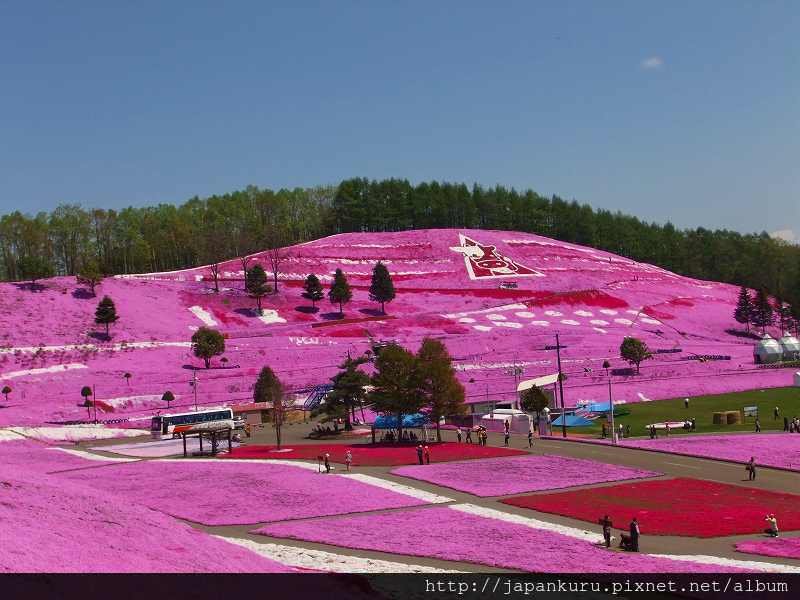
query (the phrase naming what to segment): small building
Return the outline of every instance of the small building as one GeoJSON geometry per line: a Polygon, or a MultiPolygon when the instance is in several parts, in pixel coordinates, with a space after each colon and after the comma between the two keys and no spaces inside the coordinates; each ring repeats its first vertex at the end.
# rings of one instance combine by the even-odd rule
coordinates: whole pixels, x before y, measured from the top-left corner
{"type": "Polygon", "coordinates": [[[754,360],[756,364],[767,364],[779,362],[783,359],[783,349],[780,343],[766,333],[754,348],[754,360]]]}
{"type": "Polygon", "coordinates": [[[788,333],[782,337],[779,342],[783,353],[783,360],[787,361],[791,361],[800,359],[800,340],[788,333]]]}

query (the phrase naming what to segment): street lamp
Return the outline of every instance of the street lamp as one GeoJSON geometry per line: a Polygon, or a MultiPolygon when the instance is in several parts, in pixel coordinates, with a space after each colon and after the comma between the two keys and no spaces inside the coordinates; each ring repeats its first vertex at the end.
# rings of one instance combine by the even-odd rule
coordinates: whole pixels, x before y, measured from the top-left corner
{"type": "Polygon", "coordinates": [[[610,424],[611,430],[612,445],[617,445],[616,431],[614,427],[614,410],[612,396],[612,384],[609,371],[611,366],[609,361],[605,360],[602,366],[606,371],[608,383],[609,401],[610,424]]]}

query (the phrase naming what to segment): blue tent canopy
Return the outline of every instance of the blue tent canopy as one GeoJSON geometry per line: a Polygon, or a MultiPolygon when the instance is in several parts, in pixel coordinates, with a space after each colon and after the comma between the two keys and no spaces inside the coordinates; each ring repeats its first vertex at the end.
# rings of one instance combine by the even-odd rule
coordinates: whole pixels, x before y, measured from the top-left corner
{"type": "MultiPolygon", "coordinates": [[[[593,425],[592,421],[580,416],[570,415],[566,415],[566,427],[593,425]]],[[[552,421],[552,426],[562,426],[562,417],[560,416],[552,421]]]]}
{"type": "MultiPolygon", "coordinates": [[[[417,414],[404,415],[402,419],[402,428],[421,428],[428,420],[422,413],[415,413],[417,414]]],[[[375,419],[374,428],[379,429],[397,429],[397,419],[395,415],[378,415],[375,419]]]]}

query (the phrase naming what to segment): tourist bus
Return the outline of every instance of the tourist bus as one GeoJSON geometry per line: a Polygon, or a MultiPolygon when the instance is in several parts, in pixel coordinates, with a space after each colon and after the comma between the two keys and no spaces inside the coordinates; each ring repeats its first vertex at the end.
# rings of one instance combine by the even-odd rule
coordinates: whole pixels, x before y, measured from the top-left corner
{"type": "Polygon", "coordinates": [[[176,436],[175,430],[176,426],[190,426],[199,429],[211,428],[215,429],[226,428],[234,429],[236,425],[234,421],[233,411],[229,408],[217,408],[194,412],[154,416],[151,420],[151,434],[154,439],[170,439],[176,436]]]}

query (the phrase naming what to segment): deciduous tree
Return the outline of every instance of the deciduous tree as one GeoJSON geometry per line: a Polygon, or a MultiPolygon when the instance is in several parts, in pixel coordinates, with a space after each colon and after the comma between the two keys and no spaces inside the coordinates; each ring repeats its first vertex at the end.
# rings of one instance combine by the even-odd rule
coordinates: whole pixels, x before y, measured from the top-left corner
{"type": "Polygon", "coordinates": [[[633,337],[626,337],[623,341],[620,347],[620,356],[625,360],[636,367],[636,372],[639,373],[640,363],[653,357],[647,346],[643,341],[633,337]]]}
{"type": "Polygon", "coordinates": [[[281,446],[281,430],[286,418],[286,412],[291,406],[291,402],[285,395],[283,385],[277,376],[270,367],[264,366],[261,371],[255,384],[253,394],[253,401],[259,403],[266,403],[271,406],[273,423],[276,433],[276,444],[279,450],[281,446]]]}
{"type": "Polygon", "coordinates": [[[264,270],[260,265],[257,264],[247,271],[246,278],[246,283],[248,294],[256,300],[258,313],[263,315],[262,306],[262,298],[272,290],[266,282],[266,274],[264,270]]]}
{"type": "Polygon", "coordinates": [[[192,336],[191,340],[193,352],[196,357],[203,359],[206,369],[210,368],[211,359],[215,356],[221,355],[225,350],[225,341],[223,336],[219,331],[206,327],[200,327],[192,336]]]}
{"type": "Polygon", "coordinates": [[[437,434],[437,441],[441,441],[440,421],[443,417],[460,415],[466,413],[464,387],[458,380],[452,364],[452,359],[446,347],[441,341],[425,337],[417,354],[417,365],[420,389],[425,408],[424,412],[435,425],[437,434]]]}
{"type": "Polygon", "coordinates": [[[417,414],[424,404],[425,398],[421,390],[420,374],[418,367],[418,362],[414,354],[396,344],[390,344],[380,349],[375,359],[375,372],[371,378],[373,388],[368,395],[368,401],[372,403],[374,409],[377,413],[394,416],[397,420],[398,441],[402,435],[402,421],[404,415],[417,414]]]}

